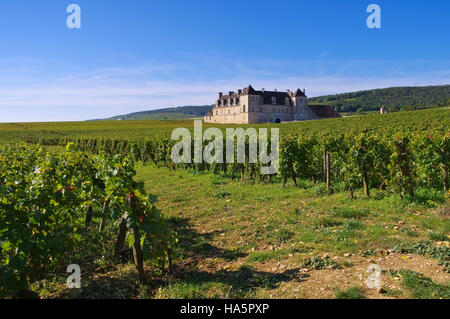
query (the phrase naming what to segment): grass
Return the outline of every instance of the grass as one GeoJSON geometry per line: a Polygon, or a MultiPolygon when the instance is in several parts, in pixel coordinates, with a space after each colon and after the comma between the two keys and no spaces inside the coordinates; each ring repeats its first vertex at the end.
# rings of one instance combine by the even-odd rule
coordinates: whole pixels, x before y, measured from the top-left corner
{"type": "Polygon", "coordinates": [[[447,233],[443,231],[433,231],[428,234],[429,239],[430,239],[434,241],[448,241],[449,239],[447,233]]]}
{"type": "Polygon", "coordinates": [[[300,267],[318,270],[327,269],[327,268],[332,269],[341,269],[342,267],[339,263],[333,260],[328,257],[323,258],[319,257],[311,257],[313,258],[305,259],[301,262],[300,267]]]}
{"type": "Polygon", "coordinates": [[[431,279],[427,277],[420,273],[409,270],[404,270],[402,271],[392,271],[391,274],[393,277],[397,276],[401,278],[401,282],[404,287],[409,290],[412,298],[421,299],[450,299],[450,285],[446,284],[440,284],[435,282],[431,279]]]}
{"type": "Polygon", "coordinates": [[[388,297],[399,298],[403,297],[403,293],[402,291],[398,289],[394,289],[387,287],[388,288],[383,288],[382,294],[388,297]]]}
{"type": "Polygon", "coordinates": [[[361,299],[365,298],[364,293],[360,287],[351,287],[344,290],[340,290],[338,289],[335,294],[337,300],[338,299],[361,299]]]}
{"type": "Polygon", "coordinates": [[[260,251],[252,252],[248,255],[247,262],[252,263],[263,263],[268,261],[271,260],[279,258],[283,258],[289,255],[289,251],[285,249],[280,249],[282,250],[276,250],[270,251],[272,250],[266,251],[260,251]]]}
{"type": "Polygon", "coordinates": [[[332,216],[337,217],[341,217],[349,219],[357,219],[365,217],[369,215],[371,213],[366,209],[357,209],[345,207],[332,207],[330,214],[332,216]]]}
{"type": "MultiPolygon", "coordinates": [[[[203,247],[194,242],[184,253],[184,259],[192,257],[192,248],[198,247],[194,252],[209,260],[197,262],[196,267],[208,264],[213,272],[222,269],[232,270],[242,264],[259,269],[264,265],[270,269],[279,264],[292,262],[297,268],[324,269],[330,270],[354,266],[351,260],[340,261],[319,256],[323,253],[341,255],[348,252],[358,253],[370,250],[376,251],[390,249],[398,243],[410,242],[411,238],[410,233],[394,229],[400,221],[406,221],[402,228],[412,227],[416,233],[413,239],[418,241],[427,239],[426,225],[442,224],[442,220],[429,210],[427,206],[413,202],[406,203],[401,199],[394,196],[385,196],[380,199],[366,199],[357,192],[355,201],[348,199],[347,194],[339,192],[328,195],[317,195],[314,185],[308,181],[301,181],[303,187],[283,186],[277,183],[251,183],[234,181],[227,176],[216,176],[203,171],[193,176],[189,172],[168,170],[150,165],[137,167],[138,176],[144,180],[152,180],[151,184],[146,184],[150,192],[159,194],[160,201],[158,204],[169,217],[181,216],[187,220],[192,227],[190,237],[202,237],[203,247]],[[182,205],[171,198],[181,193],[191,194],[182,205]],[[223,257],[240,248],[239,254],[235,254],[232,260],[223,257]],[[216,261],[211,263],[211,257],[216,261]]],[[[227,292],[230,286],[216,286],[212,288],[208,283],[207,296],[215,295],[237,297],[242,296],[242,292],[234,288],[227,292]],[[223,289],[222,293],[217,294],[217,289],[223,289]]],[[[243,294],[247,295],[264,295],[267,286],[260,284],[243,294]]],[[[164,290],[173,288],[161,288],[159,295],[164,295],[164,290]]]]}
{"type": "Polygon", "coordinates": [[[443,265],[445,270],[450,273],[450,248],[445,246],[438,247],[434,246],[433,242],[427,241],[419,241],[421,242],[408,243],[404,243],[394,246],[393,250],[400,253],[410,253],[429,257],[437,260],[440,265],[443,265]]]}

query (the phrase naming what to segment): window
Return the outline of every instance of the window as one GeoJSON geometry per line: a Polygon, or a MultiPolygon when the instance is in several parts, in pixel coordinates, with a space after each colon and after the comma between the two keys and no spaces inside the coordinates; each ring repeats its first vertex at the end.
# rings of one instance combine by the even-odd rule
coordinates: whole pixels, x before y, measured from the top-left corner
{"type": "Polygon", "coordinates": [[[289,97],[286,97],[285,102],[285,103],[288,107],[290,104],[290,102],[289,97]]]}
{"type": "Polygon", "coordinates": [[[236,104],[239,104],[239,98],[234,99],[236,100],[236,104]]]}
{"type": "Polygon", "coordinates": [[[261,112],[263,112],[263,108],[261,107],[259,107],[259,112],[263,113],[261,112]]]}
{"type": "Polygon", "coordinates": [[[245,114],[245,109],[246,109],[245,105],[243,105],[243,111],[245,114]]]}
{"type": "Polygon", "coordinates": [[[264,97],[262,96],[260,96],[260,101],[259,102],[261,105],[264,104],[264,97]]]}
{"type": "Polygon", "coordinates": [[[289,109],[287,107],[286,109],[286,113],[289,113],[289,109]]]}
{"type": "Polygon", "coordinates": [[[228,114],[230,114],[230,110],[228,108],[228,114]]]}
{"type": "Polygon", "coordinates": [[[276,98],[274,95],[272,98],[272,104],[276,104],[276,98]]]}

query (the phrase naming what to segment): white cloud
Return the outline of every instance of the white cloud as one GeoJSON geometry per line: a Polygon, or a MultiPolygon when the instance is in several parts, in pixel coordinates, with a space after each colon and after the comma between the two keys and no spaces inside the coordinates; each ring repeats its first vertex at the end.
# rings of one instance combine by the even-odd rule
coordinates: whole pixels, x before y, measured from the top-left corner
{"type": "Polygon", "coordinates": [[[32,67],[28,73],[22,67],[18,73],[13,73],[14,68],[3,68],[0,64],[0,83],[0,107],[1,113],[0,122],[15,121],[82,120],[164,107],[183,105],[201,105],[214,103],[218,92],[238,89],[250,84],[256,89],[262,88],[283,90],[288,89],[305,88],[308,96],[313,96],[395,86],[412,86],[450,84],[450,70],[444,68],[434,71],[424,71],[406,72],[407,68],[395,68],[395,63],[390,63],[391,69],[385,69],[384,73],[378,72],[386,62],[380,63],[372,61],[340,61],[336,62],[300,61],[260,61],[256,60],[246,63],[242,61],[217,61],[213,62],[197,63],[149,64],[141,66],[103,68],[45,76],[45,69],[37,71],[32,67]],[[17,75],[16,81],[8,82],[4,76],[17,75]],[[20,84],[19,78],[27,79],[20,84]],[[354,69],[362,71],[355,74],[354,69]],[[364,65],[366,70],[360,70],[364,65]]]}

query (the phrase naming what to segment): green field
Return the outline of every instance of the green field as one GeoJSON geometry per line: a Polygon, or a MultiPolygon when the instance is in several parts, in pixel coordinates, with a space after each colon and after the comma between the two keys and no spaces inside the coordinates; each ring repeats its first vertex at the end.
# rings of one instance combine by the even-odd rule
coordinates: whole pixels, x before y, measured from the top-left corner
{"type": "MultiPolygon", "coordinates": [[[[193,120],[141,120],[137,121],[98,121],[76,122],[20,123],[0,123],[0,142],[5,143],[23,142],[29,139],[54,139],[67,138],[71,139],[82,138],[137,139],[159,135],[170,136],[172,130],[178,127],[193,129],[193,120]]],[[[306,135],[344,133],[352,131],[359,132],[366,130],[374,130],[378,132],[401,131],[409,131],[422,132],[438,130],[445,133],[450,126],[450,108],[425,110],[410,112],[398,112],[382,116],[376,114],[343,118],[291,123],[250,125],[253,127],[276,127],[280,128],[281,134],[293,131],[297,133],[306,135]]],[[[220,125],[204,124],[203,128],[214,127],[237,127],[237,125],[220,125]]]]}
{"type": "MultiPolygon", "coordinates": [[[[423,187],[419,182],[413,198],[381,189],[372,189],[370,197],[365,196],[361,188],[355,189],[353,199],[349,198],[347,190],[341,181],[332,179],[330,192],[323,181],[299,177],[296,186],[290,179],[285,186],[281,176],[275,176],[270,180],[257,181],[246,175],[241,179],[232,179],[231,173],[215,172],[211,170],[174,169],[149,161],[136,163],[136,180],[143,183],[146,191],[158,197],[156,205],[167,219],[168,224],[177,235],[178,244],[174,248],[172,272],[167,273],[146,263],[147,279],[145,283],[138,283],[135,267],[130,259],[119,265],[107,256],[118,230],[115,224],[108,224],[104,232],[89,239],[89,250],[78,252],[73,256],[84,270],[81,298],[450,298],[450,206],[447,193],[439,187],[423,187]],[[382,290],[368,288],[365,281],[368,276],[367,267],[375,263],[381,267],[382,290]]],[[[162,135],[167,137],[175,127],[193,128],[193,120],[166,121],[119,121],[0,124],[0,142],[7,144],[30,142],[36,143],[53,139],[119,139],[134,140],[162,135]]],[[[444,136],[450,129],[450,109],[433,109],[429,110],[294,123],[256,125],[256,127],[279,127],[282,138],[288,135],[323,136],[371,131],[386,136],[400,132],[410,135],[420,134],[444,136]]],[[[30,287],[44,298],[67,298],[72,296],[65,286],[65,271],[47,274],[30,287]]],[[[65,152],[61,146],[49,146],[48,151],[65,152]]],[[[100,213],[96,208],[93,221],[96,226],[100,220],[100,213]]]]}

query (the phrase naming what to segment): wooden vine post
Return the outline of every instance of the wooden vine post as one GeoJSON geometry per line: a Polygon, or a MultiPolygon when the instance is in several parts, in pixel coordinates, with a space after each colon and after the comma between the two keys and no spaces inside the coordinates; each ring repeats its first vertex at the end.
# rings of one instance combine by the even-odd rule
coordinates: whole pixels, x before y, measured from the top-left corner
{"type": "Polygon", "coordinates": [[[368,174],[366,168],[363,173],[363,181],[364,193],[366,197],[370,197],[369,179],[368,174]]]}
{"type": "Polygon", "coordinates": [[[126,218],[122,218],[120,223],[119,226],[119,230],[116,242],[114,251],[114,255],[116,256],[123,250],[125,245],[125,241],[127,230],[126,218]]]}
{"type": "Polygon", "coordinates": [[[443,173],[443,180],[444,188],[444,192],[447,192],[449,188],[448,187],[448,168],[445,166],[444,165],[442,169],[443,173]]]}
{"type": "Polygon", "coordinates": [[[102,217],[99,224],[99,232],[103,231],[105,229],[106,223],[106,215],[108,211],[109,207],[109,202],[105,200],[103,205],[102,212],[102,217]]]}
{"type": "Polygon", "coordinates": [[[93,214],[93,208],[91,204],[88,205],[86,216],[85,219],[85,227],[88,227],[90,224],[92,220],[93,214]]]}
{"type": "Polygon", "coordinates": [[[326,185],[328,191],[330,188],[330,157],[328,152],[326,152],[325,155],[325,162],[326,180],[326,185]]]}
{"type": "MultiPolygon", "coordinates": [[[[139,282],[143,283],[145,278],[143,260],[143,253],[140,241],[141,241],[141,236],[140,238],[139,230],[137,225],[133,225],[131,228],[131,232],[134,240],[133,241],[132,250],[133,248],[133,255],[134,263],[137,269],[138,273],[139,282]]],[[[136,196],[132,193],[130,193],[127,198],[130,209],[132,212],[136,212],[137,210],[136,196]]]]}

